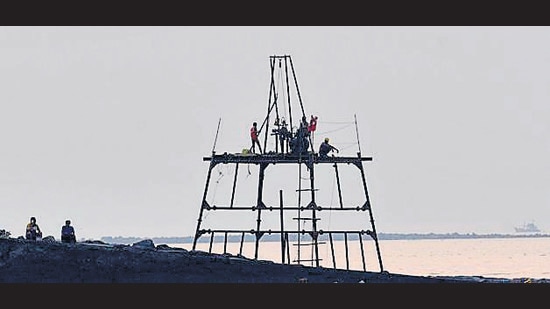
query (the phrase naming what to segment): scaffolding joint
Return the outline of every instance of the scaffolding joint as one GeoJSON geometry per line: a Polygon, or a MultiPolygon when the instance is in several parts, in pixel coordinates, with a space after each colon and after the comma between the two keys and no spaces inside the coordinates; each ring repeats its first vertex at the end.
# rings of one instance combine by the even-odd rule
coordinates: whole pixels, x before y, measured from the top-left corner
{"type": "Polygon", "coordinates": [[[370,210],[370,206],[368,202],[368,201],[364,203],[363,206],[355,208],[357,209],[357,211],[361,210],[362,211],[370,210]]]}
{"type": "Polygon", "coordinates": [[[317,204],[313,201],[312,201],[304,208],[307,209],[311,209],[320,211],[321,209],[321,207],[317,206],[317,204]]]}
{"type": "MultiPolygon", "coordinates": [[[[261,209],[267,209],[267,206],[261,201],[260,201],[257,206],[254,206],[253,205],[252,210],[261,209]]],[[[271,208],[270,210],[272,210],[271,208]]]]}
{"type": "Polygon", "coordinates": [[[372,232],[374,231],[368,230],[365,232],[363,232],[367,235],[371,236],[372,239],[377,240],[377,236],[376,233],[372,232]]]}

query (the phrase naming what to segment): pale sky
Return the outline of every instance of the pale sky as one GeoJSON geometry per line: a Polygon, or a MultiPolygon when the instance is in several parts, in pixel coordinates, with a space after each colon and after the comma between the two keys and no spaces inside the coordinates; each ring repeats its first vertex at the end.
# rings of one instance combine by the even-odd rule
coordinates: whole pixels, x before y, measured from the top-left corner
{"type": "MultiPolygon", "coordinates": [[[[0,206],[0,228],[21,236],[30,217],[35,216],[44,233],[58,238],[65,219],[72,219],[78,238],[98,239],[104,236],[170,237],[194,235],[209,165],[202,158],[211,154],[219,118],[221,124],[215,151],[235,153],[249,147],[248,129],[253,121],[261,122],[266,114],[270,78],[269,55],[291,55],[306,113],[319,115],[318,133],[342,149],[341,155],[354,156],[355,127],[346,127],[346,134],[330,133],[357,117],[361,155],[373,157],[373,162],[364,162],[377,233],[514,233],[513,227],[533,220],[543,231],[550,231],[550,89],[550,27],[301,27],[0,27],[0,206]]],[[[231,179],[231,171],[221,165],[214,178],[231,179]]],[[[360,188],[360,183],[343,183],[344,188],[360,188]]],[[[255,197],[255,184],[243,196],[255,197]]],[[[234,217],[236,226],[246,218],[234,217]]]]}

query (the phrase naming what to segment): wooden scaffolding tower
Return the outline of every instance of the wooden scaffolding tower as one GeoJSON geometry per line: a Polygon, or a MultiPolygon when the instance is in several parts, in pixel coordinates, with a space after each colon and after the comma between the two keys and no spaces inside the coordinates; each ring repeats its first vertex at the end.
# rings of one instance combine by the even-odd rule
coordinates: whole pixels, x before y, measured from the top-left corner
{"type": "MultiPolygon", "coordinates": [[[[223,241],[223,253],[227,253],[227,241],[240,241],[238,256],[242,254],[244,242],[254,243],[254,259],[258,259],[262,240],[280,241],[280,261],[284,264],[300,264],[305,265],[309,262],[313,267],[321,267],[320,247],[328,245],[333,268],[342,268],[337,266],[336,253],[344,252],[346,269],[350,270],[350,253],[349,242],[356,240],[359,244],[359,252],[363,271],[367,271],[366,251],[375,258],[380,272],[384,271],[363,162],[372,161],[372,157],[362,157],[360,149],[355,156],[320,156],[314,149],[311,135],[306,132],[302,125],[306,115],[299,90],[293,64],[290,55],[270,56],[271,78],[267,114],[259,129],[260,134],[263,133],[263,153],[259,154],[249,152],[216,154],[214,148],[211,155],[202,159],[210,162],[193,242],[192,250],[196,250],[202,236],[209,235],[209,239],[201,241],[209,243],[209,252],[212,252],[213,242],[223,241]],[[298,166],[296,192],[297,204],[285,203],[282,190],[266,185],[266,171],[280,168],[284,166],[298,166]],[[213,169],[221,164],[234,167],[234,177],[231,184],[231,195],[228,199],[228,204],[216,204],[210,201],[209,190],[212,185],[213,169]],[[252,166],[258,171],[255,201],[249,205],[235,205],[239,167],[244,165],[252,166]],[[254,213],[255,221],[246,228],[231,228],[231,220],[225,220],[225,228],[205,225],[206,213],[220,213],[254,213]],[[349,166],[359,174],[355,179],[360,179],[360,185],[353,186],[352,190],[361,191],[361,201],[351,206],[344,203],[340,168],[349,166]],[[316,188],[318,179],[325,178],[327,169],[332,170],[338,194],[338,206],[322,204],[316,199],[320,188],[316,188]],[[359,222],[358,227],[333,228],[329,225],[321,226],[323,215],[331,215],[336,213],[353,218],[348,220],[344,218],[344,222],[359,222]],[[264,226],[264,217],[271,214],[277,214],[278,220],[276,228],[264,226]],[[334,243],[338,240],[344,240],[344,248],[338,251],[334,243]],[[268,202],[266,197],[268,193],[272,196],[278,195],[278,202],[268,202]],[[267,149],[270,136],[275,140],[273,144],[275,149],[267,149]],[[307,258],[304,253],[304,247],[309,247],[311,255],[307,258]],[[298,109],[294,107],[293,93],[297,97],[298,109]],[[364,244],[372,244],[373,250],[367,251],[364,244]],[[276,84],[277,76],[284,82],[280,85],[276,84]],[[268,127],[274,119],[274,128],[268,127]],[[288,228],[289,218],[293,224],[288,228]],[[299,119],[295,127],[295,119],[299,119]],[[284,117],[283,109],[287,112],[284,117]],[[306,185],[301,184],[305,179],[306,185]]],[[[283,182],[290,183],[290,175],[285,174],[283,182]]],[[[357,122],[355,118],[355,126],[358,140],[357,122]]]]}

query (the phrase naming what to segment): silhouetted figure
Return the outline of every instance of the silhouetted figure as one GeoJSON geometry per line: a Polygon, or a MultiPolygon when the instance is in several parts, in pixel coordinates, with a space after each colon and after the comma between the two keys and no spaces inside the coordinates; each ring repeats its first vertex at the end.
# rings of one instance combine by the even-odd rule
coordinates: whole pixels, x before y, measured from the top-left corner
{"type": "Polygon", "coordinates": [[[320,145],[319,150],[319,154],[320,158],[327,158],[330,151],[335,151],[339,154],[339,150],[335,147],[329,144],[329,137],[325,138],[323,143],[320,145]]]}
{"type": "Polygon", "coordinates": [[[262,152],[262,151],[258,137],[257,123],[255,122],[253,122],[253,124],[250,130],[251,141],[252,143],[251,148],[251,152],[254,153],[255,153],[255,145],[257,145],[259,149],[260,155],[262,152]]]}
{"type": "Polygon", "coordinates": [[[71,226],[71,222],[70,220],[66,220],[64,226],[62,226],[61,231],[61,241],[64,243],[75,243],[76,241],[75,231],[73,226],[71,226]]]}
{"type": "Polygon", "coordinates": [[[31,217],[29,222],[26,227],[26,239],[31,240],[41,240],[42,236],[42,233],[39,227],[36,222],[36,218],[35,217],[31,217]]]}
{"type": "Polygon", "coordinates": [[[299,127],[296,131],[295,136],[291,139],[289,144],[291,152],[296,155],[307,155],[309,146],[310,144],[308,138],[309,134],[308,129],[308,124],[307,120],[305,116],[303,116],[299,127]]]}
{"type": "Polygon", "coordinates": [[[309,125],[309,124],[305,115],[301,118],[300,128],[305,128],[307,131],[307,129],[309,125]]]}
{"type": "Polygon", "coordinates": [[[282,122],[281,126],[278,132],[279,136],[280,143],[281,147],[281,152],[283,153],[287,152],[285,150],[285,146],[290,138],[290,133],[287,127],[287,125],[285,119],[283,119],[282,122]]]}

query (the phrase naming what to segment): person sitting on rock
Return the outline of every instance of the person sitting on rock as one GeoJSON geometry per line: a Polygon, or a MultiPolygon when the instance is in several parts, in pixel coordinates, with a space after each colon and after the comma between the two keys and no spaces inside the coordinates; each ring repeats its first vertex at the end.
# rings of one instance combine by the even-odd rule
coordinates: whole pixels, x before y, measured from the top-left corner
{"type": "Polygon", "coordinates": [[[61,241],[64,243],[74,243],[76,242],[76,238],[74,228],[75,227],[71,226],[71,222],[70,220],[66,220],[64,226],[62,226],[61,233],[61,241]]]}
{"type": "Polygon", "coordinates": [[[42,233],[39,227],[36,223],[36,219],[35,217],[31,217],[29,222],[26,227],[26,239],[31,240],[41,240],[42,238],[42,233]]]}

